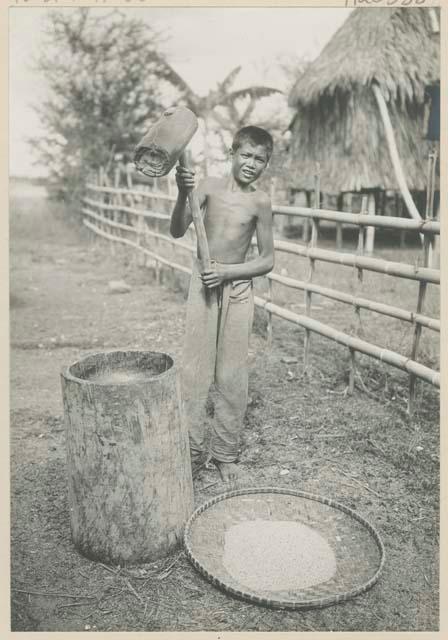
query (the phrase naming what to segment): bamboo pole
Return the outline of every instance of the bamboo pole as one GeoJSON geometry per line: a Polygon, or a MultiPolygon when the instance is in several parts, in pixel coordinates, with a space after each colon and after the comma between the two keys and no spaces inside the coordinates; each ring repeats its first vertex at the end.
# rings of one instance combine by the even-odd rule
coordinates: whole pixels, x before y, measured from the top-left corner
{"type": "MultiPolygon", "coordinates": [[[[362,256],[364,252],[364,237],[365,233],[364,228],[361,224],[358,230],[358,234],[357,255],[362,256]]],[[[362,196],[361,210],[359,215],[362,216],[367,215],[367,196],[362,196]]],[[[358,283],[362,284],[363,280],[363,272],[362,268],[358,267],[357,271],[357,275],[358,283]]]]}
{"type": "Polygon", "coordinates": [[[395,216],[366,216],[359,220],[358,214],[324,209],[315,210],[305,207],[278,205],[274,205],[273,210],[274,214],[288,215],[294,217],[306,217],[338,222],[338,221],[355,226],[361,225],[385,228],[391,228],[411,230],[415,230],[421,233],[425,233],[440,234],[440,223],[432,220],[428,221],[423,219],[419,221],[407,218],[399,218],[395,216]]]}
{"type": "MultiPolygon", "coordinates": [[[[357,370],[356,363],[356,353],[353,349],[349,349],[350,353],[349,383],[348,388],[348,393],[353,395],[355,384],[355,379],[357,370]]],[[[365,230],[363,226],[359,226],[358,232],[357,255],[363,255],[364,249],[365,230]]],[[[362,330],[361,315],[360,311],[361,307],[357,304],[354,304],[356,331],[358,337],[362,330]]],[[[357,298],[363,281],[363,272],[362,268],[357,268],[357,276],[355,280],[355,299],[357,298]]],[[[361,209],[359,215],[365,215],[367,206],[367,196],[362,196],[361,209]]]]}
{"type": "MultiPolygon", "coordinates": [[[[156,257],[155,264],[155,275],[157,284],[160,285],[161,283],[161,272],[160,263],[158,259],[156,257]]],[[[156,250],[159,249],[159,238],[162,234],[159,233],[160,229],[159,228],[159,222],[157,219],[156,224],[156,231],[157,232],[149,234],[151,235],[155,238],[156,242],[156,250]]]]}
{"type": "Polygon", "coordinates": [[[378,83],[373,82],[372,87],[378,106],[385,130],[388,147],[391,160],[397,181],[401,192],[409,213],[411,217],[420,222],[421,217],[413,200],[407,185],[405,176],[399,156],[394,133],[387,106],[378,83]]]}
{"type": "MultiPolygon", "coordinates": [[[[268,318],[267,321],[267,347],[270,351],[272,349],[273,341],[273,334],[272,313],[269,311],[267,311],[268,318]]],[[[272,280],[268,278],[268,291],[267,296],[269,301],[273,303],[273,289],[272,280]]]]}
{"type": "MultiPolygon", "coordinates": [[[[365,239],[365,251],[367,255],[371,255],[374,249],[375,233],[375,226],[370,226],[366,228],[365,239]]],[[[367,207],[368,215],[372,216],[376,215],[375,197],[373,193],[369,193],[367,201],[367,207]]]]}
{"type": "MultiPolygon", "coordinates": [[[[365,216],[360,221],[358,214],[322,209],[315,210],[305,207],[278,205],[273,204],[273,214],[283,215],[295,217],[306,217],[332,221],[339,221],[356,226],[360,225],[409,230],[415,230],[422,233],[440,234],[440,223],[435,220],[417,220],[392,216],[365,216]]],[[[128,195],[141,196],[147,198],[153,198],[175,202],[175,198],[165,194],[146,192],[142,190],[129,191],[128,189],[117,189],[100,187],[90,183],[85,188],[95,192],[118,192],[124,195],[128,195]]]]}
{"type": "Polygon", "coordinates": [[[135,190],[126,188],[122,188],[112,189],[102,187],[91,183],[87,183],[85,188],[96,192],[109,191],[117,193],[117,192],[123,195],[142,196],[150,199],[154,198],[162,200],[168,200],[172,202],[176,202],[176,197],[167,195],[162,193],[156,193],[152,191],[145,191],[141,189],[135,190]]]}
{"type": "MultiPolygon", "coordinates": [[[[316,165],[314,179],[314,200],[313,205],[316,210],[320,205],[320,166],[318,162],[316,165]]],[[[311,338],[311,334],[309,330],[305,330],[304,351],[304,372],[306,372],[309,364],[309,355],[311,338]]],[[[305,289],[305,307],[307,316],[311,318],[312,292],[310,289],[305,289]]],[[[312,230],[310,242],[310,247],[315,247],[317,242],[317,231],[316,220],[312,217],[312,230]]],[[[315,265],[315,259],[310,255],[309,260],[308,282],[311,283],[314,275],[315,265]]]]}
{"type": "Polygon", "coordinates": [[[350,359],[350,369],[349,378],[348,392],[351,396],[354,391],[355,382],[356,368],[356,352],[354,348],[349,347],[350,359]]]}
{"type": "Polygon", "coordinates": [[[289,253],[306,257],[311,256],[317,260],[332,263],[355,267],[361,267],[366,270],[382,273],[392,276],[396,276],[414,280],[424,280],[436,284],[440,284],[440,272],[434,269],[419,267],[407,264],[389,261],[346,253],[342,254],[334,251],[316,248],[308,248],[297,244],[276,240],[274,244],[275,249],[289,253]]]}
{"type": "MultiPolygon", "coordinates": [[[[195,250],[193,245],[190,245],[183,242],[160,233],[154,232],[146,228],[144,231],[144,235],[159,239],[186,250],[193,254],[195,250]]],[[[126,225],[122,223],[116,223],[112,221],[107,221],[107,225],[110,227],[119,229],[137,234],[137,227],[126,225]]],[[[98,214],[84,207],[81,211],[86,215],[100,222],[106,222],[104,218],[98,214]]]]}
{"type": "MultiPolygon", "coordinates": [[[[342,222],[338,221],[336,223],[336,249],[338,250],[342,250],[343,246],[343,226],[342,222]]],[[[345,194],[342,194],[342,208],[344,208],[345,194]]]]}
{"type": "MultiPolygon", "coordinates": [[[[145,224],[143,216],[138,216],[137,221],[137,244],[139,247],[143,246],[144,240],[145,240],[144,229],[145,224]]],[[[139,251],[137,251],[137,266],[144,266],[145,256],[139,251]]]]}
{"type": "MultiPolygon", "coordinates": [[[[104,231],[87,220],[83,220],[83,224],[90,229],[101,236],[112,241],[122,243],[134,248],[138,246],[136,243],[126,238],[118,237],[104,231]]],[[[140,247],[140,251],[152,258],[157,257],[159,261],[169,267],[180,271],[187,274],[191,274],[191,270],[179,264],[171,262],[166,259],[143,247],[140,247]]]]}
{"type": "MultiPolygon", "coordinates": [[[[111,186],[108,174],[109,166],[110,165],[106,165],[106,168],[103,170],[102,175],[103,185],[107,187],[111,186]]],[[[105,214],[106,223],[107,227],[107,220],[114,217],[114,209],[111,207],[109,215],[105,214]]],[[[115,254],[115,245],[113,242],[109,247],[111,255],[114,256],[115,254]]],[[[110,206],[113,207],[114,203],[114,196],[109,197],[110,206]]]]}
{"type": "Polygon", "coordinates": [[[338,221],[337,223],[336,221],[336,246],[339,251],[343,248],[343,229],[342,222],[338,221]]]}
{"type": "MultiPolygon", "coordinates": [[[[432,156],[431,177],[431,183],[429,203],[428,212],[426,217],[429,219],[434,219],[434,207],[435,191],[436,175],[437,153],[437,149],[435,146],[431,155],[432,156]]],[[[432,267],[435,260],[435,253],[436,247],[435,238],[433,235],[430,239],[430,243],[429,247],[430,251],[429,266],[432,267]]]]}
{"type": "Polygon", "coordinates": [[[307,328],[344,346],[350,347],[359,352],[363,353],[397,368],[408,373],[413,373],[417,376],[435,386],[440,387],[440,373],[395,352],[388,349],[384,349],[368,342],[344,333],[314,319],[308,318],[304,315],[300,315],[271,303],[264,299],[256,296],[255,301],[256,305],[266,310],[270,310],[275,315],[304,328],[307,328]]]}
{"type": "MultiPolygon", "coordinates": [[[[211,261],[209,251],[207,238],[197,195],[195,189],[188,192],[188,200],[190,207],[197,238],[198,244],[199,258],[201,263],[202,271],[211,271],[211,261]]],[[[180,155],[179,164],[187,168],[187,160],[185,152],[180,155]]]]}
{"type": "MultiPolygon", "coordinates": [[[[401,194],[396,193],[395,196],[395,206],[397,213],[397,217],[402,217],[403,213],[403,201],[400,195],[401,194]]],[[[406,246],[406,231],[405,229],[401,229],[399,234],[400,240],[400,248],[404,249],[406,246]]]]}
{"type": "Polygon", "coordinates": [[[269,279],[291,288],[302,290],[309,289],[313,292],[327,298],[335,300],[384,315],[411,323],[419,322],[424,326],[435,331],[440,332],[440,321],[396,307],[366,299],[318,285],[297,280],[277,274],[273,273],[268,275],[269,279]]]}
{"type": "Polygon", "coordinates": [[[309,218],[304,218],[303,222],[302,231],[302,242],[307,243],[309,242],[309,237],[310,235],[309,230],[310,224],[309,218]]]}
{"type": "MultiPolygon", "coordinates": [[[[120,213],[119,206],[122,202],[122,196],[119,194],[113,194],[114,200],[114,204],[118,206],[113,213],[113,218],[114,222],[120,222],[120,213]]],[[[114,188],[118,188],[121,180],[121,170],[120,166],[116,166],[114,173],[114,188]]]]}
{"type": "MultiPolygon", "coordinates": [[[[119,211],[146,218],[158,220],[169,220],[171,216],[157,212],[145,211],[123,205],[118,206],[119,211]]],[[[83,202],[92,206],[95,206],[103,210],[112,210],[118,207],[105,203],[99,202],[90,198],[83,197],[83,202]]]]}
{"type": "MultiPolygon", "coordinates": [[[[435,177],[434,164],[435,166],[435,155],[430,153],[428,159],[428,181],[426,207],[426,219],[432,218],[433,212],[435,177]]],[[[411,416],[414,410],[416,387],[416,376],[411,373],[409,381],[408,411],[411,416]]],[[[412,360],[416,360],[422,331],[422,325],[416,321],[413,342],[411,353],[412,360]]],[[[416,313],[421,314],[423,310],[427,291],[427,282],[421,281],[419,284],[419,288],[416,313]]],[[[424,239],[424,264],[426,268],[431,265],[431,237],[426,235],[424,239]]]]}

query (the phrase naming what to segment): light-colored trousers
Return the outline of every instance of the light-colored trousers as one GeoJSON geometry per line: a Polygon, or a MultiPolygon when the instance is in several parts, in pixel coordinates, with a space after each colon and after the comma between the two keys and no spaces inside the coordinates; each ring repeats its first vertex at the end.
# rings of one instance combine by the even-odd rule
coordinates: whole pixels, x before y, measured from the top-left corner
{"type": "Polygon", "coordinates": [[[199,264],[195,261],[191,278],[187,306],[185,338],[182,361],[181,384],[184,413],[189,432],[192,460],[198,459],[204,450],[206,404],[210,387],[214,382],[216,391],[214,419],[211,431],[209,455],[220,462],[231,462],[236,460],[239,454],[240,438],[248,399],[248,349],[254,311],[252,280],[232,280],[212,290],[205,288],[200,278],[199,264]]]}

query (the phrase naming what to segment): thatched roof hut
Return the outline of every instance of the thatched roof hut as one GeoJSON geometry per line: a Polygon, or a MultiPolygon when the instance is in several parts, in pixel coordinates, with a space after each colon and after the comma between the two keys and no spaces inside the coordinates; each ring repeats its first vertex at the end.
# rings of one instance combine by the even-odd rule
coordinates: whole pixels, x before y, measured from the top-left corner
{"type": "Polygon", "coordinates": [[[320,162],[322,191],[334,194],[375,189],[396,191],[398,187],[389,153],[384,126],[372,87],[376,82],[387,104],[399,154],[409,189],[418,191],[426,189],[426,166],[429,144],[424,138],[425,88],[438,82],[440,77],[440,54],[439,37],[434,35],[434,8],[358,8],[353,11],[318,57],[298,80],[291,93],[289,104],[298,110],[291,125],[291,183],[296,189],[312,190],[316,162],[320,162]]]}

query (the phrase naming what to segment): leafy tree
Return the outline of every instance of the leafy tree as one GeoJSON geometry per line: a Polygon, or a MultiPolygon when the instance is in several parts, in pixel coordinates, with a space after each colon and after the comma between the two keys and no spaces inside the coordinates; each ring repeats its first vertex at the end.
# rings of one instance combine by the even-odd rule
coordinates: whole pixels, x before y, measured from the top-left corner
{"type": "Polygon", "coordinates": [[[116,152],[131,152],[147,128],[148,120],[155,120],[163,110],[172,87],[167,72],[165,62],[158,49],[162,36],[140,20],[127,16],[118,9],[103,15],[82,7],[75,10],[50,11],[46,32],[46,40],[36,65],[48,86],[48,99],[37,108],[46,133],[43,137],[31,140],[40,160],[48,167],[50,177],[63,195],[76,196],[90,171],[108,162],[116,152]]]}

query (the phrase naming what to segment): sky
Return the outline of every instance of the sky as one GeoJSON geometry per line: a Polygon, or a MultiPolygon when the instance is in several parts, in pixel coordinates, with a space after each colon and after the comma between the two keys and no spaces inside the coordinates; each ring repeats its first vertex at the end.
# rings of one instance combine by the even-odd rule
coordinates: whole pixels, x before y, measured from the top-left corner
{"type": "MultiPolygon", "coordinates": [[[[172,65],[198,94],[205,94],[238,65],[243,66],[236,87],[260,83],[278,86],[278,81],[272,62],[278,57],[298,56],[314,59],[351,11],[341,8],[240,8],[220,7],[214,8],[171,7],[165,8],[121,9],[139,16],[153,26],[163,31],[166,38],[163,49],[172,65]]],[[[17,7],[9,10],[9,109],[10,113],[9,144],[10,175],[44,175],[46,168],[33,166],[32,151],[26,141],[27,137],[38,134],[40,130],[39,119],[31,105],[46,98],[45,85],[33,69],[32,65],[42,43],[42,32],[47,14],[54,9],[17,7]]],[[[110,12],[110,8],[94,10],[110,12]]]]}

